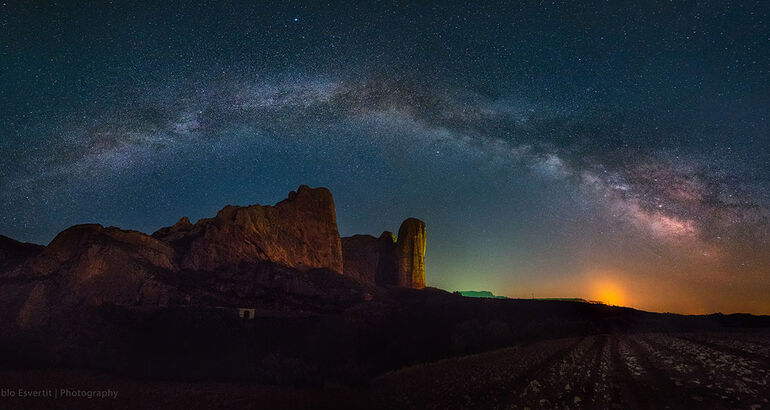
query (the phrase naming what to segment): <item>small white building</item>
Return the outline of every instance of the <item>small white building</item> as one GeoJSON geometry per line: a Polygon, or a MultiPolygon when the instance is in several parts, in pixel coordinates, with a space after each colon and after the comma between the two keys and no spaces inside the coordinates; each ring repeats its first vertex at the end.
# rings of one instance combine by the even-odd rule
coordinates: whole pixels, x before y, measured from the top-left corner
{"type": "Polygon", "coordinates": [[[254,308],[238,308],[238,316],[243,319],[247,320],[251,320],[255,318],[256,313],[254,308]]]}

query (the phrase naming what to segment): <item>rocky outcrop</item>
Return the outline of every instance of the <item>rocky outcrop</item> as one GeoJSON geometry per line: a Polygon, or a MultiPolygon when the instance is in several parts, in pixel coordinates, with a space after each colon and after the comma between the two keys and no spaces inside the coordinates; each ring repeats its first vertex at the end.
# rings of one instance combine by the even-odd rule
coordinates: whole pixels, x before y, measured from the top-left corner
{"type": "Polygon", "coordinates": [[[268,304],[270,309],[304,306],[318,310],[329,309],[372,298],[368,287],[387,285],[424,288],[425,224],[411,218],[402,224],[397,242],[389,231],[377,238],[363,234],[341,239],[338,233],[334,203],[330,192],[324,188],[313,189],[303,185],[284,200],[272,206],[226,206],[214,217],[192,222],[185,216],[172,226],[160,229],[152,235],[94,224],[73,226],[63,231],[46,247],[22,243],[0,236],[0,314],[0,321],[29,329],[62,321],[55,315],[70,308],[108,304],[151,307],[174,305],[234,306],[268,304]]]}
{"type": "Polygon", "coordinates": [[[158,274],[174,269],[173,249],[168,245],[143,233],[98,225],[78,225],[61,232],[40,254],[25,263],[16,275],[19,280],[26,279],[34,282],[35,286],[21,308],[18,324],[24,326],[40,325],[41,318],[46,317],[43,313],[55,306],[73,306],[81,304],[99,305],[107,302],[124,305],[140,305],[146,303],[147,299],[142,300],[142,289],[152,285],[158,274]]]}
{"type": "Polygon", "coordinates": [[[173,269],[173,249],[168,245],[143,233],[98,225],[77,225],[62,231],[49,245],[33,256],[3,274],[7,281],[0,286],[0,310],[7,312],[16,312],[15,323],[22,328],[32,328],[47,325],[53,312],[58,312],[74,306],[110,303],[132,306],[146,304],[147,300],[141,300],[141,290],[155,282],[156,276],[173,269]]]}
{"type": "Polygon", "coordinates": [[[173,269],[173,250],[168,244],[137,231],[122,230],[115,227],[105,227],[95,224],[73,226],[58,234],[50,244],[35,258],[28,263],[32,273],[39,275],[47,275],[61,270],[64,265],[75,273],[76,278],[83,280],[129,269],[135,264],[150,266],[165,269],[173,269]]]}
{"type": "Polygon", "coordinates": [[[425,288],[425,260],[426,242],[425,223],[419,219],[413,218],[409,218],[402,223],[398,233],[397,246],[397,254],[398,286],[420,289],[425,288]]]}
{"type": "Polygon", "coordinates": [[[229,206],[224,208],[213,218],[199,220],[194,226],[186,217],[171,227],[154,232],[153,237],[170,244],[176,251],[178,268],[183,269],[213,271],[235,264],[269,261],[299,270],[318,269],[328,269],[339,273],[343,273],[342,248],[336,222],[336,214],[331,193],[325,188],[312,189],[304,185],[295,192],[291,192],[288,198],[273,206],[254,205],[245,207],[229,206]]]}
{"type": "Polygon", "coordinates": [[[344,262],[344,274],[362,283],[370,286],[383,285],[396,285],[397,281],[394,272],[396,272],[396,249],[395,240],[392,233],[386,231],[378,238],[368,235],[358,235],[342,238],[344,262]]]}
{"type": "Polygon", "coordinates": [[[420,289],[425,287],[425,254],[426,246],[425,223],[415,218],[409,218],[402,223],[397,239],[394,240],[392,233],[386,231],[378,239],[368,235],[358,235],[342,238],[345,275],[349,276],[369,285],[384,286],[396,286],[420,289]]]}
{"type": "Polygon", "coordinates": [[[43,246],[35,244],[20,242],[10,238],[0,235],[0,274],[16,266],[40,253],[44,248],[43,246]]]}
{"type": "Polygon", "coordinates": [[[190,233],[193,227],[193,226],[188,217],[184,216],[176,223],[172,226],[162,228],[155,232],[152,236],[156,238],[161,239],[165,242],[174,242],[180,240],[190,233]]]}

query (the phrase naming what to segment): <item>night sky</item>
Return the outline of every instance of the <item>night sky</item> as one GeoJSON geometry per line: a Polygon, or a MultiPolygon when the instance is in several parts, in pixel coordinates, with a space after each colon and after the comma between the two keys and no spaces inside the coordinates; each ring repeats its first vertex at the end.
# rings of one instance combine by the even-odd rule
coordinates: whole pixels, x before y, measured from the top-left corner
{"type": "Polygon", "coordinates": [[[363,3],[212,1],[202,3],[174,0],[136,5],[75,1],[56,5],[8,0],[0,2],[0,235],[45,244],[69,225],[93,222],[151,233],[185,215],[193,219],[212,216],[226,204],[274,204],[302,184],[328,187],[334,195],[341,234],[395,232],[403,219],[414,216],[427,222],[427,285],[452,290],[485,290],[514,297],[580,297],[657,311],[770,313],[770,2],[742,1],[529,2],[525,4],[363,3]]]}

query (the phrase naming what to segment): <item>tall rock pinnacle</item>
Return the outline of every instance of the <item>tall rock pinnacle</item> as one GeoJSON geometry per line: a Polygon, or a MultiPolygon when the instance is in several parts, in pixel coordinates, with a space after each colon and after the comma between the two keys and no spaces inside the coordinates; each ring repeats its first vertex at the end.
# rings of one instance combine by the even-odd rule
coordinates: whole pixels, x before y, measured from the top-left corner
{"type": "Polygon", "coordinates": [[[396,245],[397,245],[397,258],[398,280],[399,286],[421,289],[425,287],[425,261],[426,239],[426,227],[424,222],[415,218],[409,218],[402,223],[399,229],[396,245]]]}

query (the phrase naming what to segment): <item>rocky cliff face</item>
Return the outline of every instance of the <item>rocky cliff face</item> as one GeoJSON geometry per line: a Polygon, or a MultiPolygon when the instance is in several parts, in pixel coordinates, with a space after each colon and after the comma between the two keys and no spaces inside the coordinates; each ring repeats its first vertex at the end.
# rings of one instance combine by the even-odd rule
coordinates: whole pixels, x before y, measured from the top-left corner
{"type": "Polygon", "coordinates": [[[397,285],[396,273],[396,247],[394,238],[391,232],[386,231],[378,238],[368,235],[358,235],[342,238],[344,262],[344,274],[370,286],[397,285]]]}
{"type": "Polygon", "coordinates": [[[342,305],[371,298],[365,286],[392,285],[420,288],[424,286],[425,224],[411,218],[402,224],[397,243],[389,231],[378,238],[362,235],[341,239],[337,229],[335,208],[331,194],[326,188],[312,189],[304,185],[274,206],[226,206],[215,217],[200,220],[194,224],[185,216],[172,226],[160,229],[152,235],[97,225],[77,225],[63,231],[46,247],[22,243],[0,236],[0,322],[14,323],[22,328],[34,328],[64,320],[55,316],[71,308],[81,306],[98,306],[108,303],[126,306],[158,306],[199,304],[208,306],[257,305],[269,300],[269,309],[285,309],[284,304],[317,308],[342,305]]]}
{"type": "Polygon", "coordinates": [[[399,230],[397,242],[397,256],[398,286],[420,289],[425,287],[425,260],[426,242],[425,223],[418,219],[414,218],[409,218],[403,222],[399,230]]]}
{"type": "Polygon", "coordinates": [[[213,218],[200,220],[194,226],[186,217],[171,227],[154,232],[153,237],[168,243],[176,250],[178,267],[182,269],[213,271],[233,264],[269,261],[300,270],[322,268],[343,273],[342,248],[336,222],[336,214],[331,193],[325,188],[312,189],[304,185],[295,192],[291,192],[288,198],[273,206],[254,205],[245,207],[226,206],[213,218]]]}
{"type": "Polygon", "coordinates": [[[425,254],[426,246],[425,223],[415,218],[409,218],[402,223],[397,239],[394,240],[392,233],[386,231],[378,238],[367,235],[358,235],[342,238],[345,274],[369,285],[386,286],[399,286],[420,289],[425,287],[425,254]]]}
{"type": "Polygon", "coordinates": [[[5,275],[14,282],[3,286],[2,292],[15,287],[19,295],[3,301],[19,308],[16,323],[23,328],[37,327],[46,323],[52,310],[58,311],[62,307],[84,304],[99,305],[107,302],[125,305],[159,304],[157,300],[150,300],[143,297],[147,290],[158,286],[155,280],[156,275],[173,269],[173,251],[170,246],[143,233],[98,225],[76,225],[62,232],[42,251],[5,275]]]}

